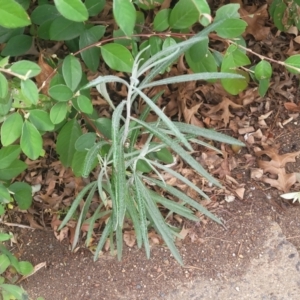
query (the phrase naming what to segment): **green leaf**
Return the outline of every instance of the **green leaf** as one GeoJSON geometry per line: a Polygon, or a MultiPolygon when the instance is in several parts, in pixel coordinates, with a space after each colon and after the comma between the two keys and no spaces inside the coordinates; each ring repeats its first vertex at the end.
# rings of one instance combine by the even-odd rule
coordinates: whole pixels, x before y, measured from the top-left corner
{"type": "Polygon", "coordinates": [[[80,152],[81,151],[85,151],[90,149],[95,144],[96,140],[97,137],[95,133],[91,132],[89,132],[82,135],[76,140],[75,145],[75,149],[80,152]]]}
{"type": "Polygon", "coordinates": [[[23,27],[27,26],[31,24],[30,19],[26,12],[21,5],[16,2],[13,0],[0,0],[0,16],[1,14],[0,22],[0,26],[2,26],[8,28],[12,28],[23,27]]]}
{"type": "Polygon", "coordinates": [[[84,24],[68,20],[62,16],[61,16],[52,21],[49,30],[49,36],[51,40],[58,41],[70,40],[75,38],[77,37],[83,32],[84,28],[84,24]]]}
{"type": "Polygon", "coordinates": [[[10,264],[10,260],[9,259],[5,254],[1,254],[0,257],[0,274],[4,273],[4,272],[10,264]]]}
{"type": "Polygon", "coordinates": [[[118,71],[131,73],[133,65],[133,58],[129,50],[122,45],[114,43],[110,43],[105,45],[101,47],[101,52],[104,60],[109,67],[114,70],[118,71]]]}
{"type": "Polygon", "coordinates": [[[76,117],[65,124],[59,133],[57,137],[56,150],[60,157],[60,159],[64,166],[67,167],[71,166],[72,161],[75,151],[75,145],[76,141],[82,133],[81,128],[76,119],[76,117]]]}
{"type": "Polygon", "coordinates": [[[65,119],[68,112],[68,103],[64,102],[61,102],[57,103],[51,108],[50,113],[50,119],[53,124],[58,124],[62,122],[65,119]]]}
{"type": "MultiPolygon", "coordinates": [[[[6,208],[2,205],[0,205],[0,216],[3,216],[6,212],[6,208]]],[[[8,203],[11,201],[9,200],[4,201],[7,203],[8,203]]]]}
{"type": "Polygon", "coordinates": [[[104,0],[86,0],[85,3],[84,3],[88,11],[90,17],[93,16],[97,16],[103,9],[106,3],[106,1],[104,0]]]}
{"type": "Polygon", "coordinates": [[[73,172],[76,177],[81,177],[83,174],[83,169],[85,158],[86,160],[87,151],[75,151],[72,161],[71,167],[73,172]]]}
{"type": "Polygon", "coordinates": [[[61,16],[57,9],[54,5],[46,4],[42,5],[39,5],[35,8],[31,14],[31,18],[32,22],[38,25],[41,25],[46,22],[50,20],[53,20],[60,16],[61,16]]]}
{"type": "Polygon", "coordinates": [[[0,242],[6,241],[11,239],[12,237],[12,235],[10,234],[0,233],[0,242]]]}
{"type": "Polygon", "coordinates": [[[300,54],[296,54],[298,55],[293,55],[286,59],[285,61],[286,67],[289,72],[293,74],[299,74],[300,72],[300,54]],[[293,69],[288,66],[290,66],[298,68],[298,70],[293,69]]]}
{"type": "Polygon", "coordinates": [[[92,100],[83,95],[81,95],[77,97],[77,104],[81,112],[88,114],[92,114],[93,110],[92,100]]]}
{"type": "Polygon", "coordinates": [[[22,93],[33,105],[37,105],[39,98],[39,94],[38,89],[36,85],[32,80],[28,79],[26,80],[22,80],[21,83],[21,89],[22,93]]]}
{"type": "Polygon", "coordinates": [[[16,145],[9,145],[11,146],[4,147],[0,149],[0,169],[6,168],[10,166],[19,156],[21,151],[20,146],[16,145]]]}
{"type": "Polygon", "coordinates": [[[9,190],[14,193],[13,196],[18,205],[18,206],[21,210],[25,210],[29,208],[31,206],[32,200],[32,191],[31,186],[26,183],[22,182],[14,182],[11,186],[10,184],[9,190]]]}
{"type": "Polygon", "coordinates": [[[1,52],[1,55],[6,56],[19,56],[26,53],[32,46],[33,42],[33,37],[26,35],[20,34],[22,35],[17,35],[10,38],[1,52]]]}
{"type": "Polygon", "coordinates": [[[54,0],[55,5],[57,9],[61,14],[63,16],[67,19],[77,22],[83,22],[87,20],[88,18],[88,12],[84,4],[79,0],[54,0]]]}
{"type": "Polygon", "coordinates": [[[60,102],[65,102],[69,101],[73,96],[73,93],[71,89],[67,86],[62,84],[58,84],[49,88],[48,92],[51,97],[56,100],[60,102]]]}
{"type": "Polygon", "coordinates": [[[114,19],[119,26],[126,35],[126,36],[130,36],[132,35],[136,20],[136,11],[134,7],[134,6],[130,0],[114,0],[113,3],[113,11],[114,19]]]}
{"type": "Polygon", "coordinates": [[[188,28],[192,25],[197,22],[199,14],[195,8],[195,6],[191,0],[179,0],[175,5],[170,14],[169,20],[169,24],[171,28],[176,29],[184,29],[188,28]]]}
{"type": "Polygon", "coordinates": [[[270,78],[265,78],[267,79],[263,79],[259,80],[259,88],[258,86],[259,95],[262,97],[264,97],[269,87],[270,83],[270,78]]]}
{"type": "Polygon", "coordinates": [[[78,86],[81,80],[82,76],[82,70],[81,65],[78,59],[72,55],[68,55],[63,61],[62,69],[62,73],[67,86],[74,92],[78,86]]]}
{"type": "Polygon", "coordinates": [[[41,135],[37,129],[33,124],[26,120],[23,124],[21,137],[20,141],[20,145],[22,150],[28,157],[29,158],[33,160],[37,159],[40,155],[43,155],[43,143],[41,135]]]}
{"type": "Polygon", "coordinates": [[[161,9],[156,15],[153,22],[153,29],[156,31],[160,31],[158,32],[165,31],[169,26],[169,18],[171,10],[172,9],[161,9]]]}
{"type": "Polygon", "coordinates": [[[136,164],[136,170],[142,173],[148,173],[152,171],[152,169],[148,162],[147,161],[143,159],[139,159],[136,164]]]}
{"type": "Polygon", "coordinates": [[[29,118],[30,122],[40,131],[43,132],[50,131],[54,130],[54,125],[51,121],[51,120],[49,115],[50,114],[43,110],[36,109],[30,111],[29,118]]]}
{"type": "Polygon", "coordinates": [[[1,284],[0,287],[2,289],[9,293],[9,294],[13,296],[17,299],[23,300],[24,299],[28,299],[28,295],[26,291],[22,290],[24,289],[14,284],[1,284]]]}
{"type": "Polygon", "coordinates": [[[162,47],[162,49],[165,49],[176,44],[176,42],[173,38],[169,37],[167,37],[164,41],[162,47]]]}
{"type": "MultiPolygon", "coordinates": [[[[79,48],[82,49],[92,44],[99,42],[99,41],[103,36],[107,27],[103,26],[99,25],[100,26],[93,26],[93,27],[89,29],[85,29],[81,34],[79,40],[79,48]]],[[[99,47],[92,47],[80,53],[81,56],[84,62],[89,69],[93,72],[95,72],[98,68],[100,60],[100,57],[101,51],[99,47]]]]}
{"type": "Polygon", "coordinates": [[[238,70],[234,71],[224,70],[224,72],[230,72],[234,74],[244,75],[243,76],[245,77],[242,79],[233,79],[235,80],[229,79],[221,79],[221,82],[224,89],[229,93],[233,95],[237,95],[241,92],[247,88],[249,80],[249,75],[246,71],[238,70]]]}
{"type": "Polygon", "coordinates": [[[217,35],[223,38],[234,38],[240,36],[245,30],[247,26],[247,24],[245,21],[238,19],[227,19],[229,20],[225,20],[225,22],[221,26],[216,29],[217,35]]]}
{"type": "Polygon", "coordinates": [[[33,77],[34,77],[40,73],[41,71],[41,69],[38,64],[34,63],[30,61],[19,61],[15,63],[10,67],[10,69],[11,71],[20,75],[26,76],[26,79],[33,77]]]}
{"type": "MultiPolygon", "coordinates": [[[[241,5],[234,3],[231,4],[223,5],[216,11],[216,16],[214,19],[214,23],[218,22],[217,21],[229,19],[238,19],[240,16],[238,11],[241,5]]],[[[222,24],[221,26],[223,26],[222,24]]]]}
{"type": "Polygon", "coordinates": [[[21,135],[23,123],[23,119],[19,113],[14,113],[10,115],[9,115],[7,119],[4,122],[1,127],[1,142],[3,146],[7,146],[11,144],[18,139],[21,135]]]}
{"type": "Polygon", "coordinates": [[[27,165],[23,162],[19,160],[15,160],[11,165],[6,168],[0,169],[0,180],[4,180],[5,181],[10,180],[14,178],[24,171],[27,167],[27,165]]]}
{"type": "Polygon", "coordinates": [[[0,74],[0,98],[5,98],[7,96],[8,92],[8,83],[6,78],[1,72],[0,74]]]}
{"type": "MultiPolygon", "coordinates": [[[[1,182],[0,184],[0,202],[2,203],[6,203],[10,202],[10,195],[8,190],[1,182]]],[[[0,210],[2,210],[3,206],[1,205],[2,207],[1,206],[0,210]]],[[[1,212],[0,215],[2,215],[1,212]]],[[[0,240],[1,242],[1,237],[0,240]]]]}
{"type": "Polygon", "coordinates": [[[4,43],[8,41],[8,40],[14,36],[21,34],[24,32],[24,28],[20,28],[12,29],[5,28],[1,26],[0,27],[0,43],[4,43]]]}
{"type": "Polygon", "coordinates": [[[19,271],[21,275],[28,275],[32,273],[33,273],[34,269],[31,263],[27,261],[20,261],[19,263],[20,271],[19,271]]]}
{"type": "Polygon", "coordinates": [[[104,118],[98,118],[95,123],[96,126],[99,131],[108,139],[112,139],[112,120],[110,118],[106,118],[102,117],[104,118]]]}
{"type": "Polygon", "coordinates": [[[162,47],[162,43],[163,43],[161,38],[157,36],[152,36],[149,38],[150,52],[151,56],[152,56],[159,52],[160,50],[161,52],[162,47]]]}
{"type": "Polygon", "coordinates": [[[163,149],[158,150],[160,151],[154,152],[154,154],[158,160],[162,161],[163,163],[170,164],[174,162],[174,159],[172,153],[166,148],[161,148],[163,149]]]}
{"type": "Polygon", "coordinates": [[[30,0],[16,0],[16,2],[18,2],[26,11],[30,6],[30,0]]]}
{"type": "Polygon", "coordinates": [[[210,24],[211,22],[211,16],[210,18],[211,12],[210,7],[207,2],[208,1],[198,0],[193,0],[193,2],[199,14],[199,22],[204,26],[206,26],[210,24]]]}
{"type": "Polygon", "coordinates": [[[254,69],[256,79],[258,80],[267,79],[271,78],[272,74],[272,67],[270,63],[264,60],[261,60],[255,67],[255,71],[254,69]]]}

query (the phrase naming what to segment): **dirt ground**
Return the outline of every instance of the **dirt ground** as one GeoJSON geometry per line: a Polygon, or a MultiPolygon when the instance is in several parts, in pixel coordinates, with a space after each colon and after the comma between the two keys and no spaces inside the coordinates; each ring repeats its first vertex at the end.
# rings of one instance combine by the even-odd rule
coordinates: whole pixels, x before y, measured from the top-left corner
{"type": "Polygon", "coordinates": [[[227,229],[212,222],[194,228],[196,234],[199,238],[197,243],[192,243],[187,239],[179,247],[186,266],[182,267],[172,258],[169,251],[163,247],[152,247],[151,259],[147,261],[143,250],[125,247],[125,252],[121,263],[107,252],[97,262],[93,262],[91,253],[82,248],[75,254],[71,253],[66,242],[58,242],[51,231],[21,229],[18,238],[21,243],[18,252],[22,254],[22,259],[30,260],[34,265],[44,262],[48,265],[23,282],[23,286],[33,299],[42,295],[46,300],[115,299],[164,299],[168,294],[176,292],[179,285],[186,284],[196,279],[203,279],[229,278],[233,276],[242,276],[252,259],[259,257],[262,246],[265,240],[266,225],[268,226],[267,218],[278,223],[287,239],[300,251],[300,206],[282,202],[275,198],[266,197],[266,193],[253,187],[249,183],[247,187],[249,195],[244,201],[237,200],[231,203],[224,203],[215,213],[223,219],[227,229]]]}

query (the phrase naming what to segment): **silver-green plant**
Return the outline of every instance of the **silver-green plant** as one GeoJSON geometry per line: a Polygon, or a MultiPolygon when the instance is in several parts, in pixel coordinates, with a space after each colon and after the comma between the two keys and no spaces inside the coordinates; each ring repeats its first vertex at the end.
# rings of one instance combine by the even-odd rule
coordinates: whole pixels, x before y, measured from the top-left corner
{"type": "MultiPolygon", "coordinates": [[[[83,198],[86,197],[77,224],[73,247],[77,244],[82,224],[85,220],[94,194],[97,190],[102,203],[88,221],[90,225],[87,237],[87,243],[91,236],[95,222],[100,218],[108,218],[95,252],[95,261],[107,239],[111,239],[110,245],[114,248],[114,236],[116,241],[118,258],[121,259],[123,240],[123,226],[125,218],[131,218],[135,231],[138,248],[144,246],[148,258],[150,254],[150,247],[148,239],[148,230],[151,226],[161,235],[173,255],[179,263],[183,264],[182,259],[174,243],[178,231],[168,223],[158,208],[158,203],[173,212],[193,221],[200,221],[193,212],[197,210],[221,225],[221,221],[198,202],[188,196],[177,188],[169,185],[165,182],[162,172],[167,172],[197,192],[201,198],[208,199],[207,195],[192,182],[171,168],[174,161],[173,154],[180,156],[185,162],[201,176],[213,184],[221,188],[221,184],[200,165],[189,153],[193,150],[191,143],[197,142],[207,147],[213,147],[199,138],[243,146],[243,143],[233,138],[214,131],[178,122],[171,121],[155,103],[161,93],[152,99],[147,96],[145,90],[154,86],[178,83],[194,80],[229,79],[233,80],[242,77],[240,75],[225,73],[203,73],[177,76],[156,81],[152,81],[159,73],[163,72],[171,64],[185,51],[195,43],[205,39],[211,29],[204,30],[199,34],[187,41],[175,45],[163,50],[144,62],[140,59],[142,52],[137,55],[134,61],[130,83],[116,76],[100,76],[85,86],[81,90],[95,87],[110,105],[113,111],[110,134],[108,139],[99,138],[93,145],[85,139],[88,150],[83,167],[82,176],[87,177],[95,166],[95,159],[101,167],[97,180],[87,185],[77,196],[60,227],[64,227],[73,215],[83,198]],[[114,106],[106,89],[106,83],[117,82],[127,86],[127,99],[122,101],[117,107],[114,106]],[[132,116],[133,104],[139,96],[148,106],[138,118],[132,116]],[[152,189],[154,184],[179,200],[178,202],[163,197],[152,189]],[[145,121],[151,110],[158,116],[158,121],[149,124],[145,121]],[[142,148],[137,147],[138,138],[147,133],[147,139],[142,148]],[[112,201],[112,210],[106,209],[108,200],[112,201]],[[140,82],[141,75],[145,75],[144,80],[140,82]],[[107,150],[105,154],[102,150],[105,146],[107,150]]],[[[211,27],[221,25],[217,23],[211,27]]],[[[81,135],[80,140],[84,140],[81,135]]]]}

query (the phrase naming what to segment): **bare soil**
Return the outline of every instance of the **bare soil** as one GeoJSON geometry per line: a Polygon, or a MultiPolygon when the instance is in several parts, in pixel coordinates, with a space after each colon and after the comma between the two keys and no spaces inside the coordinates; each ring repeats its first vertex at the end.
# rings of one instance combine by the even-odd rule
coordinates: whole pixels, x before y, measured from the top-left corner
{"type": "Polygon", "coordinates": [[[226,229],[212,222],[194,228],[197,235],[200,239],[197,243],[191,243],[188,238],[180,245],[180,252],[184,259],[185,266],[181,267],[173,258],[167,248],[156,246],[152,248],[151,259],[147,261],[143,250],[125,247],[124,259],[120,262],[108,253],[104,254],[97,262],[93,262],[92,255],[88,250],[81,248],[74,254],[70,252],[67,242],[58,242],[51,231],[34,230],[21,229],[18,239],[22,241],[18,251],[23,259],[29,260],[35,265],[44,261],[48,265],[23,282],[23,286],[29,292],[31,297],[43,296],[46,300],[89,299],[164,299],[170,293],[176,295],[178,286],[199,279],[229,278],[233,276],[242,276],[252,259],[259,257],[261,250],[266,238],[265,233],[270,220],[277,221],[288,241],[295,245],[298,251],[300,250],[300,206],[276,201],[279,199],[266,197],[265,191],[254,189],[250,184],[247,188],[252,197],[246,197],[245,201],[236,200],[232,203],[224,203],[223,207],[218,209],[217,215],[223,219],[226,225],[226,229]]]}

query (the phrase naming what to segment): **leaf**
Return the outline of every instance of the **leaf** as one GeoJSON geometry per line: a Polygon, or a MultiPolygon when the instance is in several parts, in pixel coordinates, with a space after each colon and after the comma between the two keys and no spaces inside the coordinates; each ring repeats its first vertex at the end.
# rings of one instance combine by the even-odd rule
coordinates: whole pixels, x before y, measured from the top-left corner
{"type": "MultiPolygon", "coordinates": [[[[79,48],[82,49],[88,46],[98,42],[103,36],[105,32],[105,26],[104,26],[98,25],[100,26],[94,26],[88,29],[85,29],[81,34],[79,40],[79,48]]],[[[99,47],[93,47],[86,50],[85,50],[80,54],[84,62],[89,69],[93,72],[95,72],[98,68],[100,60],[100,57],[101,51],[99,47]]]]}
{"type": "Polygon", "coordinates": [[[0,75],[0,98],[5,98],[8,94],[8,83],[6,78],[1,72],[0,75]]]}
{"type": "Polygon", "coordinates": [[[0,257],[0,274],[4,273],[7,268],[10,264],[10,260],[9,259],[5,254],[1,254],[0,257]]]}
{"type": "Polygon", "coordinates": [[[51,87],[50,87],[48,91],[50,96],[54,99],[60,102],[66,102],[70,100],[73,96],[73,93],[71,89],[67,86],[63,84],[59,84],[51,87]]]}
{"type": "Polygon", "coordinates": [[[22,93],[33,105],[37,105],[39,98],[39,94],[38,89],[36,85],[32,80],[28,79],[26,80],[22,80],[21,83],[21,89],[22,93]]]}
{"type": "Polygon", "coordinates": [[[270,63],[264,60],[262,60],[256,65],[254,70],[256,79],[258,80],[267,79],[271,78],[272,74],[272,68],[270,63]]]}
{"type": "Polygon", "coordinates": [[[103,9],[106,3],[106,1],[104,0],[86,0],[85,3],[85,5],[88,11],[90,17],[93,16],[97,16],[103,9]]]}
{"type": "Polygon", "coordinates": [[[1,242],[9,240],[12,238],[12,235],[10,234],[1,233],[0,236],[0,240],[1,242]]]}
{"type": "Polygon", "coordinates": [[[55,5],[57,9],[60,13],[63,16],[67,19],[77,22],[83,22],[87,20],[88,18],[88,12],[84,4],[79,0],[54,0],[55,5]]]}
{"type": "Polygon", "coordinates": [[[83,95],[81,95],[77,97],[77,104],[81,112],[88,114],[92,114],[93,110],[92,100],[83,95]]]}
{"type": "Polygon", "coordinates": [[[17,35],[10,38],[3,49],[1,53],[1,55],[6,56],[19,56],[26,53],[32,46],[33,42],[33,38],[31,36],[20,34],[22,35],[17,35]]]}
{"type": "Polygon", "coordinates": [[[208,1],[198,0],[193,0],[193,2],[199,14],[199,22],[204,26],[206,26],[210,24],[212,20],[211,15],[210,17],[211,13],[210,7],[207,2],[208,1]]]}
{"type": "Polygon", "coordinates": [[[118,71],[131,73],[133,65],[133,58],[130,52],[127,48],[122,45],[114,43],[110,43],[105,45],[101,47],[101,52],[104,60],[107,65],[112,69],[118,71]]]}
{"type": "Polygon", "coordinates": [[[46,4],[42,4],[44,5],[38,5],[33,11],[30,16],[33,23],[38,24],[36,25],[41,25],[46,22],[50,20],[53,20],[60,16],[61,16],[57,9],[54,5],[46,4]]]}
{"type": "Polygon", "coordinates": [[[225,22],[220,27],[216,29],[217,35],[223,38],[234,38],[239,36],[244,32],[247,25],[248,24],[244,21],[239,19],[227,19],[229,20],[225,20],[225,22]]]}
{"type": "Polygon", "coordinates": [[[270,78],[266,79],[263,79],[259,80],[259,84],[258,91],[260,96],[263,97],[264,97],[270,85],[270,78]]]}
{"type": "Polygon", "coordinates": [[[84,24],[68,20],[62,16],[57,18],[51,23],[49,30],[49,37],[51,40],[58,41],[70,40],[75,38],[77,37],[83,32],[84,28],[84,24]]]}
{"type": "Polygon", "coordinates": [[[97,135],[96,137],[96,133],[92,132],[89,132],[82,135],[76,140],[75,145],[75,149],[80,152],[81,151],[85,151],[91,149],[94,145],[96,141],[97,135]]]}
{"type": "Polygon", "coordinates": [[[191,0],[179,0],[175,5],[170,14],[169,20],[169,24],[171,28],[176,29],[184,29],[188,28],[195,23],[198,19],[199,14],[197,10],[196,11],[195,6],[191,0]]]}
{"type": "Polygon", "coordinates": [[[2,26],[8,28],[12,28],[23,27],[27,26],[31,24],[30,19],[26,12],[21,5],[16,2],[13,0],[0,0],[0,16],[1,14],[0,22],[0,26],[2,26]]]}
{"type": "Polygon", "coordinates": [[[26,275],[24,276],[31,274],[34,270],[34,268],[30,262],[26,261],[20,261],[19,264],[20,269],[19,273],[22,275],[26,275]]]}
{"type": "Polygon", "coordinates": [[[3,146],[7,146],[11,144],[18,139],[21,135],[23,123],[23,119],[19,113],[14,113],[10,115],[9,115],[7,119],[4,122],[1,127],[1,142],[3,146]]]}
{"type": "Polygon", "coordinates": [[[54,125],[51,121],[49,113],[43,110],[36,109],[30,111],[29,118],[30,121],[38,130],[43,132],[50,131],[54,130],[54,125]]]}
{"type": "Polygon", "coordinates": [[[126,35],[126,36],[130,36],[132,35],[136,20],[136,11],[134,7],[134,6],[130,0],[114,0],[113,3],[113,11],[114,19],[121,29],[126,35]]]}
{"type": "Polygon", "coordinates": [[[31,186],[26,183],[22,182],[14,182],[13,184],[9,186],[9,190],[14,193],[13,196],[18,205],[18,206],[21,210],[25,210],[29,208],[31,206],[32,200],[32,191],[31,186]]]}
{"type": "Polygon", "coordinates": [[[108,118],[98,118],[95,123],[95,125],[100,132],[108,139],[112,139],[112,120],[108,118]]]}
{"type": "Polygon", "coordinates": [[[169,18],[171,10],[172,9],[161,9],[156,15],[153,22],[153,29],[160,32],[166,30],[169,26],[169,18]]]}
{"type": "MultiPolygon", "coordinates": [[[[0,200],[1,204],[4,203],[9,203],[10,201],[10,195],[8,190],[1,182],[0,185],[0,200]]],[[[0,215],[2,215],[1,212],[0,215]]],[[[0,240],[1,242],[1,237],[0,240]]]]}
{"type": "Polygon", "coordinates": [[[162,39],[159,37],[155,36],[151,36],[149,39],[150,51],[151,56],[152,56],[159,52],[160,50],[161,52],[162,46],[162,39]]]}
{"type": "Polygon", "coordinates": [[[216,12],[216,16],[214,19],[214,23],[218,22],[217,21],[229,19],[239,18],[240,16],[238,12],[240,5],[236,3],[231,3],[233,4],[222,5],[216,12]]]}
{"type": "Polygon", "coordinates": [[[76,141],[82,133],[80,126],[77,121],[76,118],[74,118],[66,123],[63,127],[59,133],[57,137],[56,150],[60,157],[60,159],[64,166],[67,167],[71,166],[72,161],[75,151],[75,145],[76,141]]]}
{"type": "Polygon", "coordinates": [[[286,59],[285,62],[284,62],[288,71],[293,74],[299,74],[300,72],[300,54],[296,54],[298,55],[293,55],[286,59]],[[288,67],[291,66],[297,68],[298,70],[288,67]]]}
{"type": "Polygon", "coordinates": [[[67,86],[74,92],[78,86],[81,80],[82,76],[82,70],[81,65],[78,59],[72,55],[68,55],[63,61],[62,69],[62,73],[67,86]]]}
{"type": "Polygon", "coordinates": [[[27,167],[27,165],[23,162],[19,160],[16,160],[6,168],[4,168],[0,169],[0,180],[4,180],[5,181],[10,180],[14,178],[24,171],[27,167]]]}
{"type": "Polygon", "coordinates": [[[9,145],[11,146],[4,147],[0,149],[0,169],[3,169],[9,167],[19,156],[21,151],[20,146],[16,145],[9,145]]]}
{"type": "Polygon", "coordinates": [[[61,102],[57,103],[51,108],[50,113],[50,119],[53,124],[58,124],[65,120],[66,116],[68,112],[68,104],[65,102],[61,102]]]}
{"type": "Polygon", "coordinates": [[[26,76],[26,79],[33,77],[37,75],[41,72],[41,69],[37,64],[30,61],[19,61],[15,63],[10,67],[10,69],[11,71],[20,75],[26,76]]]}
{"type": "Polygon", "coordinates": [[[26,291],[22,290],[24,289],[14,284],[0,284],[0,288],[4,290],[17,299],[28,299],[28,295],[26,291]]]}
{"type": "Polygon", "coordinates": [[[37,159],[40,155],[43,155],[43,143],[41,135],[34,125],[28,121],[26,119],[23,124],[21,137],[20,141],[20,145],[22,150],[28,157],[29,158],[33,160],[37,159]]]}
{"type": "Polygon", "coordinates": [[[135,245],[136,239],[135,231],[131,230],[133,231],[124,231],[123,236],[124,241],[128,247],[133,247],[135,245]]]}

